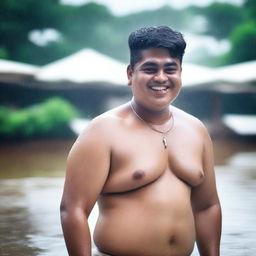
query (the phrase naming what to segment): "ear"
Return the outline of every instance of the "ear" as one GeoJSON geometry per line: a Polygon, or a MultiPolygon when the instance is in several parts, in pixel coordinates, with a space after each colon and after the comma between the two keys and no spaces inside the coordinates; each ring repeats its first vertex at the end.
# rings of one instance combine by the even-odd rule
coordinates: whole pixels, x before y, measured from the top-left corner
{"type": "Polygon", "coordinates": [[[128,81],[128,85],[131,86],[132,84],[132,79],[133,71],[131,66],[129,64],[127,67],[127,73],[128,81]]]}

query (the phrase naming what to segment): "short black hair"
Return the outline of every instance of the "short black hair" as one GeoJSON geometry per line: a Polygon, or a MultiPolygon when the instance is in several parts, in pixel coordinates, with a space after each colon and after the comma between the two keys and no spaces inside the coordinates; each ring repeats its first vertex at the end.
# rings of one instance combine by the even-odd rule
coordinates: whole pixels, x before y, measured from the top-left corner
{"type": "Polygon", "coordinates": [[[182,64],[182,59],[185,51],[186,45],[183,35],[179,32],[174,30],[167,26],[153,26],[151,27],[143,27],[138,29],[131,33],[128,39],[128,42],[130,50],[130,66],[133,68],[136,63],[141,60],[141,51],[150,48],[165,48],[169,50],[170,54],[173,58],[178,58],[182,64]]]}

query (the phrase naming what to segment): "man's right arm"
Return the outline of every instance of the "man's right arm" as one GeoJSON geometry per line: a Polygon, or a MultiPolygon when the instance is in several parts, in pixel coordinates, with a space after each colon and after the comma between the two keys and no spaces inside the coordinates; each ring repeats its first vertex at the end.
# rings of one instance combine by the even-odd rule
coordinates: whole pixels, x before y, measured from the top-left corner
{"type": "Polygon", "coordinates": [[[64,236],[68,252],[70,256],[91,256],[91,238],[87,220],[92,209],[104,185],[108,175],[110,162],[110,148],[106,139],[103,135],[102,126],[93,122],[79,137],[73,146],[68,156],[66,176],[64,190],[61,205],[61,219],[64,236]]]}

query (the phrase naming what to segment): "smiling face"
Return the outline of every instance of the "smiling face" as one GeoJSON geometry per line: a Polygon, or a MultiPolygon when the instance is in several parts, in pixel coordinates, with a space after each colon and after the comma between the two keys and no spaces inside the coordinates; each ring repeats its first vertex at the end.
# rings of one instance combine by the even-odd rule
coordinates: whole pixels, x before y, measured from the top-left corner
{"type": "Polygon", "coordinates": [[[133,95],[136,102],[148,109],[151,109],[156,111],[160,111],[168,107],[171,102],[176,98],[180,90],[181,86],[181,68],[180,61],[176,58],[171,57],[169,51],[164,48],[150,48],[148,49],[142,50],[141,55],[142,57],[140,61],[136,63],[133,69],[129,66],[127,71],[129,83],[128,83],[132,88],[133,95]]]}

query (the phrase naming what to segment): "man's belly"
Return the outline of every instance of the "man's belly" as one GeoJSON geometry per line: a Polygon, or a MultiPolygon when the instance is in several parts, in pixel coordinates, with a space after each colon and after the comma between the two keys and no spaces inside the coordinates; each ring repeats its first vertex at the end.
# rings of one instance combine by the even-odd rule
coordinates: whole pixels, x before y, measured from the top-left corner
{"type": "Polygon", "coordinates": [[[101,196],[98,202],[100,215],[95,228],[94,237],[94,241],[99,250],[108,254],[116,256],[181,256],[190,255],[193,249],[195,240],[195,233],[193,213],[190,202],[190,187],[180,180],[167,172],[157,180],[150,184],[131,192],[125,193],[106,195],[101,196]]]}

